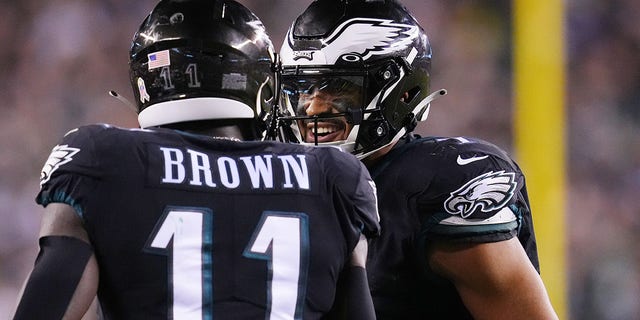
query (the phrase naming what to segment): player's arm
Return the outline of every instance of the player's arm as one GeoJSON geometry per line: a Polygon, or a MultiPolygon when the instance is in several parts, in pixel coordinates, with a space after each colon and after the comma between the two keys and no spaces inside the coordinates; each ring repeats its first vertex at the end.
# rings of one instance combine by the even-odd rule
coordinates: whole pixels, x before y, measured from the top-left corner
{"type": "Polygon", "coordinates": [[[89,308],[97,292],[98,278],[98,266],[87,234],[80,219],[72,207],[62,203],[51,203],[45,209],[42,219],[40,233],[40,251],[33,268],[23,287],[13,320],[22,319],[81,319],[89,308]]]}
{"type": "Polygon", "coordinates": [[[454,283],[464,303],[476,319],[558,319],[553,309],[541,278],[529,260],[518,239],[514,237],[508,240],[490,243],[470,244],[433,244],[428,253],[431,268],[454,283]]]}
{"type": "Polygon", "coordinates": [[[375,313],[372,298],[370,294],[365,266],[368,252],[368,245],[367,240],[364,235],[361,235],[358,243],[351,254],[349,263],[342,272],[339,279],[334,306],[329,318],[334,319],[364,320],[375,319],[375,313]]]}

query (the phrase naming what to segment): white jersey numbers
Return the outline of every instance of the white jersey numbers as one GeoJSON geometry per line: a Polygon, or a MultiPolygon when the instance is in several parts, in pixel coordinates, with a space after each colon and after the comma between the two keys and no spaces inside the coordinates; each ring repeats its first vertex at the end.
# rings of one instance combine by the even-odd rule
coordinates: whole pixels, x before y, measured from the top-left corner
{"type": "MultiPolygon", "coordinates": [[[[212,305],[204,306],[204,302],[210,303],[213,299],[213,254],[212,249],[214,216],[211,210],[205,208],[179,207],[168,207],[165,213],[158,222],[147,243],[145,251],[155,254],[167,255],[169,259],[169,277],[172,300],[169,311],[173,319],[214,319],[212,305]]],[[[307,218],[305,214],[268,211],[264,213],[245,249],[243,256],[250,259],[266,260],[265,268],[269,271],[269,279],[266,278],[268,311],[267,320],[302,319],[302,305],[306,287],[306,277],[309,254],[309,238],[307,218]]]]}
{"type": "Polygon", "coordinates": [[[212,257],[211,248],[213,239],[211,235],[212,215],[210,210],[202,208],[179,208],[173,207],[166,210],[149,239],[145,249],[149,252],[168,256],[170,265],[168,269],[171,273],[169,277],[172,291],[172,301],[169,312],[173,319],[211,319],[211,308],[203,309],[203,301],[212,301],[211,291],[212,267],[212,257]]]}
{"type": "Polygon", "coordinates": [[[245,250],[244,257],[268,260],[271,280],[268,290],[268,300],[271,304],[268,319],[276,320],[301,319],[302,315],[301,304],[306,287],[301,279],[306,279],[306,272],[308,264],[308,252],[309,248],[308,227],[306,216],[302,214],[290,214],[278,212],[265,212],[261,221],[257,228],[252,240],[245,250]]]}

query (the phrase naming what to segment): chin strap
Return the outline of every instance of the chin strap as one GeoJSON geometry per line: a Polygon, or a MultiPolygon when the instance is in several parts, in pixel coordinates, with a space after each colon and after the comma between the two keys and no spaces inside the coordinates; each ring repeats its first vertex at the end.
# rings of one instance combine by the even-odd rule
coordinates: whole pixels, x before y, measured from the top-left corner
{"type": "Polygon", "coordinates": [[[116,91],[112,90],[111,90],[107,93],[111,96],[115,98],[121,102],[127,107],[131,110],[137,115],[137,110],[136,106],[123,96],[119,94],[116,91]]]}
{"type": "Polygon", "coordinates": [[[267,112],[265,118],[263,120],[266,124],[266,129],[263,136],[263,140],[278,140],[278,135],[280,111],[280,96],[281,92],[280,88],[281,78],[281,73],[282,65],[279,54],[274,53],[273,62],[271,68],[274,74],[274,87],[275,91],[273,100],[274,102],[271,108],[270,112],[267,112]]]}
{"type": "Polygon", "coordinates": [[[424,121],[428,118],[430,103],[438,98],[447,94],[447,89],[441,89],[434,92],[429,95],[421,102],[414,108],[413,113],[417,121],[424,121]]]}
{"type": "Polygon", "coordinates": [[[447,94],[447,89],[441,89],[432,93],[423,99],[413,110],[412,114],[415,115],[409,120],[410,122],[409,124],[399,130],[397,134],[386,144],[368,152],[364,153],[355,154],[356,157],[361,160],[376,152],[381,149],[386,147],[397,141],[404,136],[407,132],[411,132],[415,127],[419,121],[425,121],[428,116],[430,107],[430,103],[438,98],[447,94]]]}

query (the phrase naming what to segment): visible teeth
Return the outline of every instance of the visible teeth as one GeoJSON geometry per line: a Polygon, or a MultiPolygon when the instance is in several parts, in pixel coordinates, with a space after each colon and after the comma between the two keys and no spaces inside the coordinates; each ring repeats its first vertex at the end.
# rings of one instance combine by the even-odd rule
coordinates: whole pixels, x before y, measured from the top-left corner
{"type": "Polygon", "coordinates": [[[333,128],[322,127],[318,127],[317,129],[316,127],[316,134],[326,134],[331,133],[335,131],[333,128]]]}

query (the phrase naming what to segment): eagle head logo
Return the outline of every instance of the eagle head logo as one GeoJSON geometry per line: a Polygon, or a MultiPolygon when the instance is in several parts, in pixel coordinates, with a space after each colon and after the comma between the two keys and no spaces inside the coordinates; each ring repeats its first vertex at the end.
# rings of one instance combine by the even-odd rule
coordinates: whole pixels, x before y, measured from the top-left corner
{"type": "Polygon", "coordinates": [[[513,195],[517,185],[514,173],[502,171],[494,172],[490,171],[475,178],[465,184],[460,188],[450,193],[450,197],[446,200],[444,205],[447,212],[453,215],[459,215],[463,218],[467,218],[479,208],[482,212],[489,212],[501,208],[509,202],[513,195]]]}

